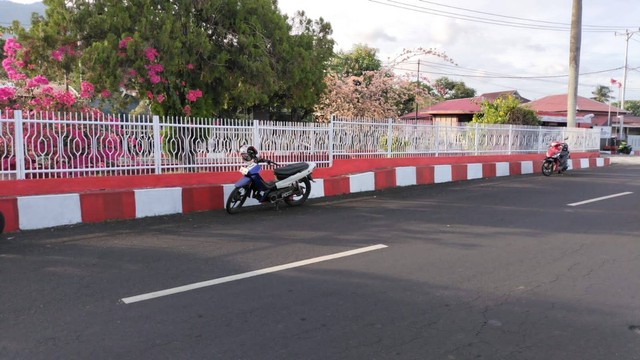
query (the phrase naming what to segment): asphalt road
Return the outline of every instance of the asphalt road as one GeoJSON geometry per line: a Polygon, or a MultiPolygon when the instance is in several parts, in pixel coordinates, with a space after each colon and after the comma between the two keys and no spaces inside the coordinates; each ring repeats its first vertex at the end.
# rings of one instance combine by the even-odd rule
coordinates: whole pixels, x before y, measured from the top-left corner
{"type": "Polygon", "coordinates": [[[257,208],[232,216],[221,211],[0,235],[0,359],[532,359],[640,359],[640,164],[615,164],[609,167],[574,170],[562,176],[531,175],[406,188],[312,201],[299,208],[257,208]],[[174,289],[156,298],[153,292],[174,289]]]}

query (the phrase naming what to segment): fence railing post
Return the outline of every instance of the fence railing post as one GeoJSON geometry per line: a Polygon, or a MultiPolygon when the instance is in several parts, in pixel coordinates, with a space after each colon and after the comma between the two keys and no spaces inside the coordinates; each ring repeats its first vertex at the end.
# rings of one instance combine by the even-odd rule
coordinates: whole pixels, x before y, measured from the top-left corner
{"type": "Polygon", "coordinates": [[[435,124],[434,128],[435,132],[434,142],[435,148],[435,156],[439,156],[439,146],[440,130],[440,126],[439,124],[435,124]]]}
{"type": "Polygon", "coordinates": [[[390,158],[392,154],[392,141],[393,143],[392,134],[392,121],[393,121],[390,117],[387,121],[387,157],[390,158]]]}
{"type": "Polygon", "coordinates": [[[16,177],[19,181],[26,178],[25,161],[25,152],[24,143],[23,124],[22,111],[18,110],[14,112],[15,146],[14,152],[16,159],[16,177]]]}
{"type": "Polygon", "coordinates": [[[334,153],[334,127],[335,115],[332,115],[330,120],[329,129],[329,150],[328,148],[329,154],[329,167],[333,167],[334,153]]]}
{"type": "Polygon", "coordinates": [[[543,149],[543,142],[542,144],[543,139],[542,130],[542,126],[538,126],[538,143],[536,151],[536,153],[540,153],[543,149]]]}
{"type": "Polygon", "coordinates": [[[479,151],[479,124],[477,123],[475,123],[475,133],[474,140],[475,138],[474,149],[475,147],[474,155],[478,155],[479,151]]]}
{"type": "Polygon", "coordinates": [[[260,123],[259,120],[253,120],[253,138],[252,145],[258,148],[259,149],[261,149],[260,144],[260,138],[259,127],[260,123]]]}
{"type": "Polygon", "coordinates": [[[512,155],[512,150],[513,132],[513,125],[509,125],[509,136],[508,155],[512,155]]]}
{"type": "Polygon", "coordinates": [[[156,174],[161,174],[162,170],[162,159],[161,155],[162,151],[162,144],[160,124],[159,116],[155,115],[152,118],[153,133],[154,145],[154,165],[156,174]]]}

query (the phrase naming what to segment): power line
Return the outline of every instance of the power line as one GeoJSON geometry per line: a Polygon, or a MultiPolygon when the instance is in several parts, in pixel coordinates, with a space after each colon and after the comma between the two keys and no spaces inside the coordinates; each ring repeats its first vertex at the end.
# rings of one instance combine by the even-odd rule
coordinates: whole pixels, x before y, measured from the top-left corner
{"type": "MultiPolygon", "coordinates": [[[[527,22],[544,24],[559,25],[567,27],[570,27],[571,25],[567,23],[555,22],[525,18],[503,15],[475,10],[458,7],[447,5],[425,0],[417,0],[421,2],[443,7],[448,8],[479,14],[488,15],[494,17],[510,19],[523,21],[527,22]]],[[[604,30],[609,31],[620,29],[620,26],[613,27],[609,26],[593,25],[583,25],[583,28],[591,28],[604,30]]]]}
{"type": "MultiPolygon", "coordinates": [[[[527,22],[521,22],[498,20],[468,15],[425,7],[394,0],[387,0],[386,2],[379,0],[369,0],[370,2],[377,3],[382,5],[420,13],[424,13],[449,18],[487,24],[517,28],[554,31],[569,31],[571,27],[570,24],[556,23],[543,21],[523,19],[519,18],[482,12],[468,9],[451,7],[451,6],[428,2],[434,4],[466,11],[474,13],[487,14],[491,16],[512,19],[522,20],[527,22]]],[[[622,29],[622,27],[588,26],[583,26],[585,32],[609,32],[622,29]]]]}

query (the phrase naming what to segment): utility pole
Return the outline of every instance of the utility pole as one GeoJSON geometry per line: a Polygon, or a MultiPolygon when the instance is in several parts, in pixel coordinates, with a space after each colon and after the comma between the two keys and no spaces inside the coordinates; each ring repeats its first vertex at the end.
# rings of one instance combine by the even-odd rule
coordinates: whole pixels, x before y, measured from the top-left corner
{"type": "MultiPolygon", "coordinates": [[[[630,31],[627,29],[624,34],[615,33],[616,36],[625,36],[626,45],[625,46],[625,57],[624,62],[623,77],[621,93],[621,104],[620,108],[625,111],[625,93],[627,76],[628,68],[628,46],[630,38],[635,34],[640,32],[640,29],[634,31],[630,31]]],[[[625,135],[623,131],[624,119],[624,113],[618,117],[619,119],[619,134],[618,139],[623,140],[625,135]]]]}
{"type": "Polygon", "coordinates": [[[570,46],[569,76],[567,106],[567,127],[576,127],[577,94],[578,88],[578,83],[580,56],[582,20],[582,0],[573,0],[571,25],[570,46]]]}

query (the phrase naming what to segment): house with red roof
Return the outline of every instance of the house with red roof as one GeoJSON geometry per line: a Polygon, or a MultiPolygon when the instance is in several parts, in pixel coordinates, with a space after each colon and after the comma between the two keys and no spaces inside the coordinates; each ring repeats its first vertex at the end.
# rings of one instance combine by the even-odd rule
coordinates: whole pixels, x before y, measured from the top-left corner
{"type": "Polygon", "coordinates": [[[427,108],[420,109],[416,112],[412,112],[399,117],[404,120],[421,120],[431,124],[446,125],[453,126],[471,121],[474,114],[480,112],[482,102],[486,100],[493,101],[500,97],[510,95],[520,99],[521,103],[526,103],[530,101],[522,97],[516,90],[509,91],[486,93],[475,97],[449,100],[438,103],[427,108]]]}
{"type": "MultiPolygon", "coordinates": [[[[619,132],[620,120],[619,116],[624,115],[623,126],[626,134],[640,134],[640,117],[632,116],[626,111],[619,108],[584,97],[578,96],[576,100],[576,126],[581,127],[606,126],[612,126],[614,135],[619,132]]],[[[538,114],[544,125],[551,126],[555,125],[562,126],[566,126],[567,110],[567,94],[561,94],[544,97],[529,103],[526,105],[538,114]]]]}
{"type": "MultiPolygon", "coordinates": [[[[502,96],[515,96],[528,108],[536,112],[544,126],[566,126],[567,120],[567,94],[547,96],[534,101],[530,101],[520,96],[516,90],[483,94],[476,97],[450,100],[444,101],[423,109],[403,115],[400,119],[409,120],[421,120],[431,124],[452,125],[452,126],[471,121],[474,114],[481,111],[481,105],[484,100],[492,101],[502,96]]],[[[614,135],[619,131],[620,115],[624,115],[623,124],[626,134],[640,134],[640,117],[630,116],[625,110],[587,98],[578,96],[577,101],[576,123],[577,127],[612,126],[614,135]]]]}

